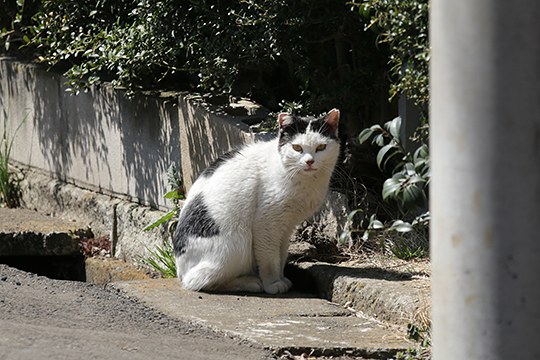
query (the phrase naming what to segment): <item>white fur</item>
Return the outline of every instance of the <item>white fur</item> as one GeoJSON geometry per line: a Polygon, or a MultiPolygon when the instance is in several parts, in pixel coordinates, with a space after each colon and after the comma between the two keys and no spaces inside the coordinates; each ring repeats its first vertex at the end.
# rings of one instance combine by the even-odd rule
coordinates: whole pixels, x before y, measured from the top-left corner
{"type": "Polygon", "coordinates": [[[300,134],[279,149],[278,139],[248,145],[241,149],[239,154],[224,163],[209,177],[201,177],[192,185],[185,205],[198,193],[203,193],[209,213],[219,227],[220,235],[208,238],[193,238],[188,241],[184,253],[176,258],[177,273],[185,288],[196,290],[233,290],[269,293],[273,294],[287,292],[292,284],[283,274],[288,252],[289,240],[296,226],[316,211],[325,199],[331,175],[337,160],[339,151],[339,142],[308,130],[307,134],[300,134]],[[303,153],[294,150],[290,144],[301,144],[303,153]],[[326,144],[326,149],[317,153],[316,149],[319,144],[326,144]],[[306,171],[308,160],[314,160],[311,171],[306,171]]]}

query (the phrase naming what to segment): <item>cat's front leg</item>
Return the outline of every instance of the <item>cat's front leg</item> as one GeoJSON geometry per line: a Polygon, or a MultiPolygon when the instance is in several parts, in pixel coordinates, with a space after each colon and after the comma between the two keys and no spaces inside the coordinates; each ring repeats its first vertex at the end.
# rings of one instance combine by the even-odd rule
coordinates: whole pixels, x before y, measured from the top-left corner
{"type": "Polygon", "coordinates": [[[290,244],[290,238],[292,234],[291,234],[282,238],[280,246],[280,275],[282,280],[288,284],[290,290],[293,284],[292,283],[289,279],[284,276],[284,271],[288,258],[288,252],[290,244]]]}
{"type": "Polygon", "coordinates": [[[257,264],[258,272],[259,276],[262,280],[263,288],[266,293],[272,294],[285,293],[290,289],[292,285],[291,281],[283,276],[282,257],[282,252],[281,241],[267,237],[265,241],[255,241],[254,248],[254,253],[257,264]]]}

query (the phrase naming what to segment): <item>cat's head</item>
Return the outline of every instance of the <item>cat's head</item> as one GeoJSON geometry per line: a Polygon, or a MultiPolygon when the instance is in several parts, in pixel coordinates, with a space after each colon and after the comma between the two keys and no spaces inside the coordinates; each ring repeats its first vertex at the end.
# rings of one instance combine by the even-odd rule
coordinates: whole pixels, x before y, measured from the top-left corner
{"type": "Polygon", "coordinates": [[[333,109],[326,114],[319,117],[302,117],[296,116],[286,113],[281,113],[278,117],[280,127],[279,134],[279,151],[284,165],[288,170],[298,174],[309,176],[317,176],[319,172],[331,173],[337,161],[339,154],[338,127],[340,114],[338,109],[333,109]]]}

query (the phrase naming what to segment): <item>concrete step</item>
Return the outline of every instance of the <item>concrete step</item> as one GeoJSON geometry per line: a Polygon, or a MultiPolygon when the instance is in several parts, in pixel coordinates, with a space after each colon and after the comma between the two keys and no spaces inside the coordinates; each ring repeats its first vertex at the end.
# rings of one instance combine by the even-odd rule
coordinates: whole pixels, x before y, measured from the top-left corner
{"type": "Polygon", "coordinates": [[[429,277],[425,274],[418,276],[412,276],[411,272],[394,270],[370,266],[355,267],[317,262],[305,262],[295,264],[294,275],[297,279],[295,285],[302,281],[309,283],[311,288],[316,292],[319,297],[356,309],[359,309],[370,316],[390,324],[405,326],[412,324],[425,328],[429,327],[430,323],[431,286],[429,277]]]}
{"type": "Polygon", "coordinates": [[[73,256],[80,255],[79,239],[82,237],[93,237],[89,228],[82,224],[44,215],[31,210],[23,209],[14,209],[0,208],[0,256],[73,256]]]}
{"type": "Polygon", "coordinates": [[[159,274],[156,273],[149,269],[146,269],[131,263],[116,259],[97,257],[90,257],[85,260],[85,281],[94,284],[105,284],[118,281],[139,280],[147,280],[159,277],[159,274]]]}
{"type": "Polygon", "coordinates": [[[369,317],[360,312],[353,312],[337,304],[306,294],[295,292],[277,296],[273,295],[217,294],[193,292],[184,290],[176,279],[149,280],[111,283],[110,286],[176,319],[202,324],[222,333],[259,344],[274,351],[277,355],[289,353],[295,355],[306,353],[315,356],[354,356],[366,359],[389,359],[399,352],[414,345],[405,338],[405,333],[401,327],[390,326],[369,317]]]}

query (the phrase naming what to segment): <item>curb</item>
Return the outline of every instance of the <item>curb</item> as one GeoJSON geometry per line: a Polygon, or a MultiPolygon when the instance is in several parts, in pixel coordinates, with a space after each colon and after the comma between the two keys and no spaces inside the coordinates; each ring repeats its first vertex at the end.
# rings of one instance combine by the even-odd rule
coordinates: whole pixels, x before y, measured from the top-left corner
{"type": "Polygon", "coordinates": [[[364,268],[350,267],[319,262],[315,263],[302,262],[294,264],[288,269],[291,277],[295,278],[297,283],[301,283],[315,289],[318,296],[351,309],[361,311],[367,315],[389,324],[404,326],[411,324],[423,326],[428,326],[430,322],[430,280],[426,278],[420,279],[414,278],[408,274],[371,267],[364,268]]]}

